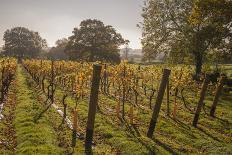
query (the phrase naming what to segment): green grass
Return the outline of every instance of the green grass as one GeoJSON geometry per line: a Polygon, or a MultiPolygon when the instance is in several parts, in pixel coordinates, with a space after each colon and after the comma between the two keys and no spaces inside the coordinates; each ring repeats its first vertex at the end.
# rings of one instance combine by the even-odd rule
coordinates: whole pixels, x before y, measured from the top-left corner
{"type": "MultiPolygon", "coordinates": [[[[183,104],[179,97],[177,101],[178,104],[177,119],[173,120],[172,115],[166,117],[166,107],[165,102],[166,98],[164,98],[153,139],[146,138],[146,134],[151,117],[152,112],[149,108],[147,99],[142,100],[139,104],[145,107],[145,109],[135,108],[135,125],[130,124],[128,119],[129,103],[126,103],[126,115],[125,120],[117,118],[115,111],[117,101],[110,97],[100,94],[99,99],[100,110],[96,114],[94,134],[94,141],[96,144],[93,148],[94,154],[201,154],[232,154],[232,94],[223,94],[218,105],[215,119],[208,115],[213,98],[209,95],[206,96],[205,105],[206,114],[202,109],[199,121],[198,128],[192,126],[194,108],[197,106],[198,97],[191,93],[191,90],[187,90],[185,94],[189,102],[187,105],[191,110],[190,112],[183,104]]],[[[78,139],[75,149],[71,147],[71,137],[72,131],[68,129],[65,124],[61,125],[62,118],[58,115],[54,109],[50,108],[36,124],[33,119],[45,108],[46,95],[40,91],[29,75],[20,66],[17,71],[15,88],[16,98],[16,106],[14,121],[14,127],[17,135],[16,142],[17,140],[16,154],[69,154],[74,150],[74,154],[84,154],[84,141],[78,139]]],[[[78,103],[77,108],[78,112],[79,130],[84,135],[87,121],[89,96],[80,101],[78,103]]],[[[68,117],[73,119],[73,111],[76,101],[70,94],[67,99],[68,107],[68,117]]],[[[61,101],[65,91],[58,87],[55,96],[56,104],[62,109],[61,101]]],[[[12,149],[4,149],[0,148],[0,154],[8,154],[13,152],[12,149]]],[[[7,126],[0,122],[0,129],[7,130],[7,126]]],[[[5,107],[4,114],[10,113],[10,107],[5,107]]],[[[173,108],[173,98],[171,95],[171,112],[173,108]]],[[[0,133],[0,138],[8,138],[2,135],[0,133]]]]}
{"type": "MultiPolygon", "coordinates": [[[[77,143],[75,147],[73,148],[71,147],[72,137],[72,131],[68,128],[66,124],[62,124],[61,126],[62,119],[60,115],[52,108],[51,108],[45,113],[50,116],[49,117],[55,129],[59,136],[59,139],[61,139],[64,141],[58,145],[61,147],[64,147],[65,151],[66,154],[74,152],[72,153],[77,154],[84,154],[85,151],[84,146],[84,141],[82,140],[77,139],[77,143]]],[[[33,81],[29,75],[30,74],[25,73],[25,75],[30,84],[29,84],[33,91],[35,92],[36,96],[43,105],[44,103],[46,99],[46,95],[37,87],[35,82],[33,81]]],[[[101,143],[99,143],[95,148],[94,146],[93,152],[97,154],[112,154],[113,151],[114,153],[114,149],[109,145],[101,143]]],[[[69,116],[72,116],[72,112],[70,111],[69,116]]],[[[87,117],[86,113],[83,115],[87,117]]],[[[84,128],[82,133],[84,134],[84,128]]],[[[60,96],[61,98],[63,97],[61,96],[60,96]]],[[[58,103],[57,100],[56,103],[58,103]]],[[[44,106],[45,109],[45,105],[42,106],[44,106]]]]}
{"type": "MultiPolygon", "coordinates": [[[[131,154],[132,152],[135,154],[155,154],[153,153],[165,154],[169,152],[159,146],[156,146],[153,141],[144,136],[138,137],[136,135],[132,134],[130,130],[127,130],[127,126],[122,122],[120,122],[117,118],[108,116],[103,114],[99,111],[96,115],[95,124],[95,135],[94,140],[97,142],[97,147],[93,149],[97,151],[98,147],[103,146],[108,144],[109,145],[117,152],[119,152],[123,154],[131,154]],[[98,146],[99,142],[101,146],[98,146]]],[[[84,100],[81,102],[79,102],[77,107],[80,124],[83,129],[85,129],[87,119],[88,109],[88,100],[84,100]]],[[[66,100],[69,106],[69,115],[71,115],[71,111],[75,106],[75,101],[72,97],[68,96],[70,97],[66,100]]],[[[64,92],[59,89],[59,90],[56,91],[56,96],[62,98],[64,92]]]]}
{"type": "MultiPolygon", "coordinates": [[[[212,97],[208,96],[205,101],[206,105],[205,106],[207,113],[206,115],[202,109],[198,127],[197,129],[192,126],[192,121],[194,116],[189,110],[185,108],[181,100],[178,98],[178,107],[177,120],[173,120],[172,117],[167,117],[165,113],[166,110],[165,103],[163,103],[154,136],[153,140],[146,138],[146,134],[151,116],[151,110],[145,110],[137,109],[135,117],[136,126],[131,125],[128,123],[122,123],[114,114],[108,115],[109,112],[104,107],[112,108],[116,106],[117,102],[111,98],[100,94],[100,106],[103,113],[97,113],[96,119],[95,130],[96,137],[97,137],[121,151],[122,154],[129,154],[133,152],[136,154],[146,154],[153,153],[162,154],[185,153],[228,154],[232,153],[232,119],[232,112],[228,109],[232,109],[231,101],[232,97],[231,95],[227,96],[224,94],[217,108],[216,113],[217,118],[208,117],[209,109],[212,103],[212,97]]],[[[86,122],[87,116],[88,99],[86,99],[78,104],[79,118],[83,123],[86,122]]],[[[195,107],[199,97],[193,96],[190,107],[195,107]]],[[[68,100],[69,107],[74,108],[75,104],[75,100],[70,97],[68,100]]],[[[63,91],[57,91],[57,96],[62,96],[63,91]]],[[[171,96],[171,109],[173,109],[173,99],[171,96]]],[[[127,104],[126,108],[127,112],[129,108],[127,104]]]]}
{"type": "Polygon", "coordinates": [[[17,71],[16,78],[16,100],[17,104],[16,107],[14,124],[16,131],[16,137],[17,135],[16,142],[17,140],[16,154],[62,154],[62,149],[58,147],[57,142],[57,136],[49,121],[46,117],[42,117],[36,124],[34,121],[34,117],[37,113],[40,107],[34,95],[32,90],[28,87],[27,82],[24,75],[22,73],[22,69],[19,67],[17,71]]]}

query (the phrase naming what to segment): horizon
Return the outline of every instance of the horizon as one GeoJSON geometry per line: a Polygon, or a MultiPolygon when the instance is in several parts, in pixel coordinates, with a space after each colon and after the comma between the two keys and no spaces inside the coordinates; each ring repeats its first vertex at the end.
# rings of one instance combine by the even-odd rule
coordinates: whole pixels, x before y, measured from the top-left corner
{"type": "Polygon", "coordinates": [[[88,0],[70,0],[66,1],[58,0],[48,0],[50,1],[43,0],[39,1],[21,0],[19,4],[18,1],[14,0],[9,1],[5,0],[1,0],[0,13],[1,22],[0,33],[0,46],[4,46],[3,36],[4,32],[8,29],[19,26],[27,28],[34,31],[39,32],[42,38],[46,39],[49,48],[55,45],[55,41],[63,38],[67,38],[72,35],[73,27],[79,27],[80,21],[87,19],[97,19],[102,21],[106,25],[110,25],[114,27],[118,33],[122,35],[124,39],[128,39],[130,42],[129,47],[133,49],[141,49],[142,47],[140,41],[141,36],[142,32],[136,25],[140,23],[142,20],[141,14],[142,10],[142,5],[143,1],[139,0],[130,0],[126,1],[120,0],[116,1],[110,0],[100,0],[96,2],[88,0]]]}

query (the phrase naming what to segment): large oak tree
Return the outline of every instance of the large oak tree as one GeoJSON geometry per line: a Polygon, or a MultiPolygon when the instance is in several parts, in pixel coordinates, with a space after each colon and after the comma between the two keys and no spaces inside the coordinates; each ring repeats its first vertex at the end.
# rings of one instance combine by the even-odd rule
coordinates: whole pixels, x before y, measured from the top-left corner
{"type": "Polygon", "coordinates": [[[38,56],[42,49],[47,46],[46,40],[41,38],[41,37],[38,32],[35,32],[28,29],[24,27],[14,27],[16,28],[9,29],[5,31],[3,39],[5,41],[4,50],[4,54],[7,55],[11,56],[15,56],[19,58],[26,57],[34,58],[34,57],[38,56]]]}
{"type": "Polygon", "coordinates": [[[196,69],[196,74],[200,73],[205,55],[208,51],[212,51],[212,49],[224,49],[230,46],[222,46],[226,44],[231,44],[232,24],[232,1],[228,0],[147,0],[143,9],[143,15],[144,21],[142,25],[143,31],[142,43],[143,47],[144,54],[147,59],[154,57],[158,52],[163,52],[172,57],[177,57],[175,58],[181,59],[187,56],[193,56],[195,61],[196,69]]]}
{"type": "Polygon", "coordinates": [[[97,20],[88,19],[81,22],[79,28],[74,28],[73,33],[73,35],[69,37],[68,45],[66,47],[66,52],[72,60],[73,59],[77,60],[95,61],[99,60],[101,61],[116,62],[116,63],[120,62],[119,47],[119,46],[124,44],[125,40],[122,38],[121,34],[117,33],[115,29],[112,26],[108,25],[104,25],[104,23],[98,20],[97,20]]]}

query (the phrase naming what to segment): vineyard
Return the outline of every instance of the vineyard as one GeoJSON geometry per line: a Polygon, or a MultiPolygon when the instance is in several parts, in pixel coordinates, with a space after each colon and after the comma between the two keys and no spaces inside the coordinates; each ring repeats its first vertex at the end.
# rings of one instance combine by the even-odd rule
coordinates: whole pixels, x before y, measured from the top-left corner
{"type": "Polygon", "coordinates": [[[100,62],[93,63],[69,61],[56,61],[33,59],[26,59],[19,63],[13,58],[2,58],[0,62],[1,80],[0,88],[1,92],[0,115],[0,154],[82,154],[86,153],[103,154],[178,154],[183,153],[192,154],[232,154],[232,107],[231,103],[232,97],[230,91],[226,91],[226,84],[232,72],[232,66],[222,66],[224,72],[227,76],[222,75],[214,80],[209,73],[210,69],[205,68],[205,73],[200,80],[193,80],[194,67],[187,65],[138,65],[122,62],[117,65],[100,62]]]}

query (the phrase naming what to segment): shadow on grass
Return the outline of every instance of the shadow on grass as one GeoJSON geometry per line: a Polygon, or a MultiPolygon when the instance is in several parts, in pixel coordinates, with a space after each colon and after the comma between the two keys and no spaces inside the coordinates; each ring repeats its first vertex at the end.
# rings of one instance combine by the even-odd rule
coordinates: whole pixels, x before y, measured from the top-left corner
{"type": "Polygon", "coordinates": [[[171,148],[171,147],[160,141],[158,139],[152,138],[153,141],[160,146],[170,153],[174,155],[175,155],[179,154],[171,148]]]}
{"type": "Polygon", "coordinates": [[[175,119],[174,120],[171,116],[170,119],[174,121],[176,123],[183,128],[187,130],[191,129],[190,128],[189,126],[178,119],[177,118],[175,119]]]}
{"type": "Polygon", "coordinates": [[[197,127],[197,129],[204,133],[206,135],[215,140],[215,141],[222,142],[221,140],[220,140],[216,137],[215,137],[207,132],[202,128],[201,127],[197,127]]]}
{"type": "Polygon", "coordinates": [[[214,117],[212,117],[219,121],[225,126],[231,126],[232,124],[232,123],[230,123],[227,119],[223,119],[216,116],[214,117]]]}
{"type": "MultiPolygon", "coordinates": [[[[150,154],[156,154],[154,149],[158,149],[157,150],[159,149],[155,148],[149,146],[143,141],[138,137],[141,137],[141,135],[138,129],[135,124],[132,125],[128,123],[128,121],[121,119],[122,122],[123,120],[125,124],[127,128],[127,129],[141,144],[147,148],[148,151],[149,149],[150,154]]],[[[177,152],[176,152],[170,147],[164,143],[163,143],[158,140],[154,138],[150,139],[157,144],[157,145],[161,147],[165,150],[172,154],[177,154],[177,152]]]]}
{"type": "MultiPolygon", "coordinates": [[[[139,131],[136,126],[130,124],[124,119],[120,117],[116,119],[120,120],[115,124],[110,121],[108,121],[112,118],[108,118],[104,117],[105,122],[114,128],[122,131],[125,132],[125,141],[128,141],[126,140],[133,142],[138,143],[136,144],[141,144],[149,153],[147,154],[156,155],[155,150],[157,150],[157,148],[153,147],[152,147],[147,144],[140,138],[140,134],[139,131]]],[[[132,151],[131,153],[133,153],[132,151]]]]}
{"type": "Polygon", "coordinates": [[[148,145],[138,137],[141,137],[141,135],[138,129],[134,124],[132,125],[127,121],[121,118],[118,119],[121,121],[122,124],[123,122],[126,127],[127,131],[129,131],[130,134],[135,138],[137,138],[135,139],[139,141],[138,142],[144,146],[149,152],[149,154],[154,155],[157,153],[153,152],[155,151],[153,150],[157,148],[153,148],[148,145]]]}
{"type": "Polygon", "coordinates": [[[136,136],[140,137],[141,135],[136,125],[134,124],[130,124],[127,120],[123,120],[121,118],[121,121],[125,121],[124,122],[128,131],[130,131],[130,133],[134,135],[135,136],[136,136]]]}
{"type": "Polygon", "coordinates": [[[183,122],[177,119],[175,121],[174,119],[170,117],[170,120],[173,120],[171,121],[167,120],[168,122],[174,125],[178,128],[178,131],[182,132],[182,133],[187,135],[190,136],[192,137],[190,138],[197,138],[193,133],[190,126],[191,126],[191,125],[183,123],[183,122]],[[174,124],[174,122],[176,123],[178,124],[174,124]]]}

